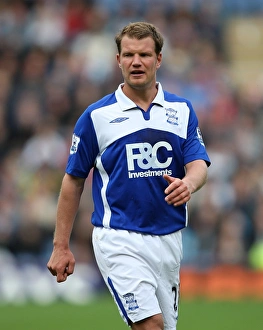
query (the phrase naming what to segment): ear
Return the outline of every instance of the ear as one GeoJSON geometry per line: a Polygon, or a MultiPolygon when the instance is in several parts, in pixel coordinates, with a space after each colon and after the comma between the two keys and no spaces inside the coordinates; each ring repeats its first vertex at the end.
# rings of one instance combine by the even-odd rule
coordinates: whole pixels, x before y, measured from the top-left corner
{"type": "Polygon", "coordinates": [[[157,69],[159,69],[161,65],[162,59],[162,53],[160,53],[159,55],[158,53],[157,60],[157,64],[156,65],[157,69]]]}
{"type": "Polygon", "coordinates": [[[121,68],[120,57],[119,53],[118,55],[117,53],[116,58],[117,62],[119,67],[121,68]]]}

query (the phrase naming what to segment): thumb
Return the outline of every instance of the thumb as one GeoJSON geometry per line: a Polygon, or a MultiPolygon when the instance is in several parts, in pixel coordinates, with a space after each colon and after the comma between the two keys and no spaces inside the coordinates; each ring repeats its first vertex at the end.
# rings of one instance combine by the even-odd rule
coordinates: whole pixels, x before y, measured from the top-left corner
{"type": "Polygon", "coordinates": [[[164,174],[163,177],[167,182],[169,184],[170,184],[176,179],[166,174],[164,174]]]}

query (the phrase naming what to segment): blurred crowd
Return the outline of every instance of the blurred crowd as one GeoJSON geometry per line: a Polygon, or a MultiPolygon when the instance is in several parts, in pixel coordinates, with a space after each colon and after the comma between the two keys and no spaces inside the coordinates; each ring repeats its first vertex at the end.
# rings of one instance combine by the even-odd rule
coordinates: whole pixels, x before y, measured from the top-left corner
{"type": "MultiPolygon", "coordinates": [[[[239,265],[253,269],[263,268],[263,115],[263,85],[255,82],[243,87],[237,84],[229,74],[231,63],[224,41],[225,23],[234,16],[263,15],[263,1],[227,0],[223,1],[187,0],[119,0],[41,0],[37,1],[17,0],[0,0],[0,277],[8,272],[8,267],[19,270],[36,265],[42,274],[51,252],[58,194],[67,159],[72,130],[77,119],[87,106],[104,95],[113,92],[121,81],[121,75],[115,61],[116,50],[114,40],[115,34],[123,25],[133,21],[146,20],[157,25],[165,37],[164,58],[158,77],[165,89],[190,99],[198,115],[200,125],[212,163],[207,186],[194,195],[189,207],[189,226],[184,231],[184,254],[183,267],[193,267],[204,270],[219,264],[239,265]]],[[[91,230],[90,218],[93,208],[89,176],[73,231],[72,245],[78,264],[83,266],[84,273],[94,279],[95,286],[99,286],[91,246],[91,230]]]]}

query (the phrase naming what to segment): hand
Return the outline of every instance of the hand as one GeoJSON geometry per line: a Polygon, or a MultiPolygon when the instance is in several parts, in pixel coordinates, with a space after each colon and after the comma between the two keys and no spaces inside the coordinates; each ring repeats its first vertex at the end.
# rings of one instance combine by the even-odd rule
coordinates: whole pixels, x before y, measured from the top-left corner
{"type": "Polygon", "coordinates": [[[189,188],[183,180],[176,178],[170,176],[165,174],[163,177],[168,183],[168,187],[164,191],[167,196],[165,198],[166,202],[170,205],[179,206],[189,201],[191,197],[191,193],[189,188]]]}
{"type": "Polygon", "coordinates": [[[72,253],[69,249],[64,249],[54,248],[47,266],[52,275],[57,277],[57,282],[62,282],[66,281],[67,277],[72,274],[73,274],[75,265],[75,261],[74,257],[72,253]]]}

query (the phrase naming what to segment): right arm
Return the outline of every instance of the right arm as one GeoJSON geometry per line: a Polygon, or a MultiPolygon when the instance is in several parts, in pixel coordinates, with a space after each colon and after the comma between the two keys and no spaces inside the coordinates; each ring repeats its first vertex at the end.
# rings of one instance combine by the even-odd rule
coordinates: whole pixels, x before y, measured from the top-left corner
{"type": "Polygon", "coordinates": [[[57,282],[62,282],[66,280],[68,275],[73,273],[75,265],[75,259],[69,247],[69,242],[74,222],[78,209],[81,197],[84,187],[85,179],[76,177],[66,174],[65,175],[62,182],[61,189],[58,201],[57,212],[57,217],[53,245],[53,251],[47,266],[52,274],[57,277],[57,282]]]}

